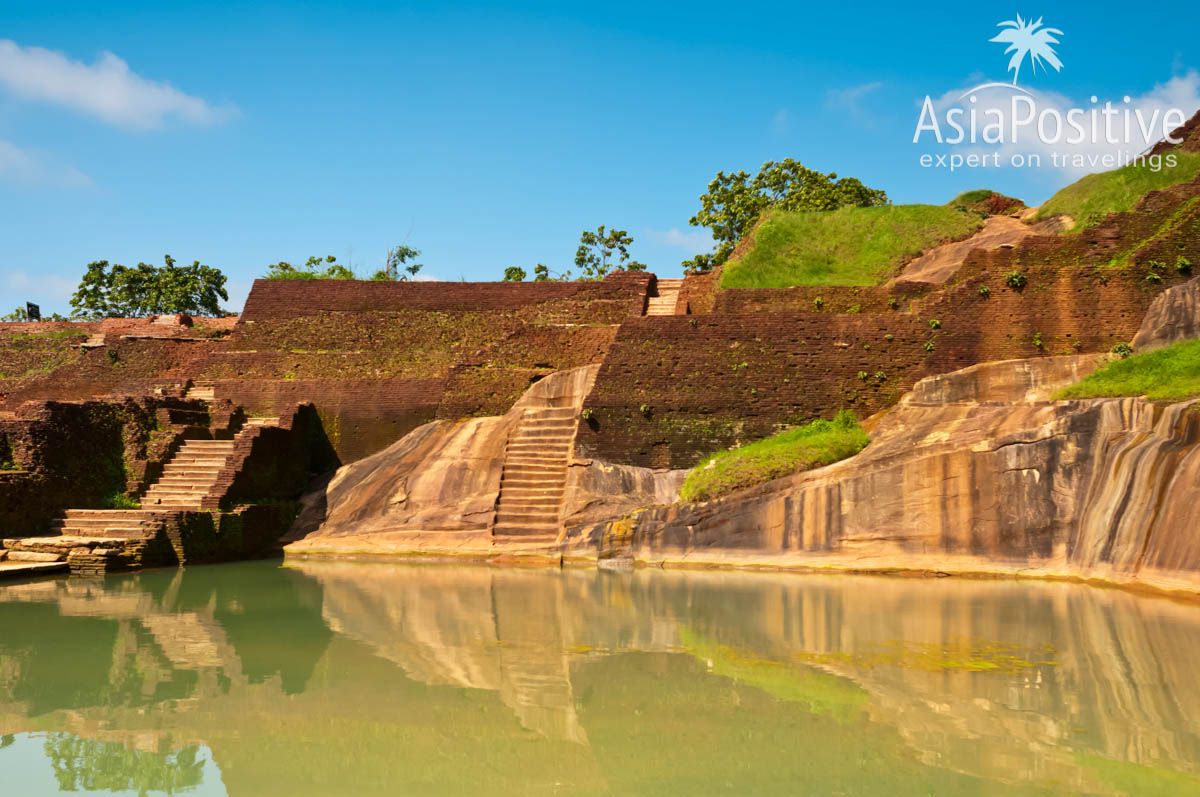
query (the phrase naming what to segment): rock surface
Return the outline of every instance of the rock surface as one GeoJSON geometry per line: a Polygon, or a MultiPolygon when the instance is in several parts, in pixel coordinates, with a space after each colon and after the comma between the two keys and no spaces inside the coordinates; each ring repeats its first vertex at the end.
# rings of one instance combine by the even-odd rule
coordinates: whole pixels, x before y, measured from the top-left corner
{"type": "MultiPolygon", "coordinates": [[[[341,553],[474,552],[492,550],[492,528],[500,489],[506,442],[527,408],[580,406],[595,379],[596,365],[557,373],[534,384],[505,416],[434,422],[421,427],[383,451],[340,469],[329,483],[304,499],[305,508],[290,533],[289,554],[341,553]]],[[[611,518],[636,507],[674,501],[684,472],[659,474],[648,470],[585,462],[571,465],[564,514],[573,523],[611,518]]],[[[547,547],[542,543],[504,545],[506,551],[547,547]]]]}
{"type": "Polygon", "coordinates": [[[988,364],[924,380],[875,426],[870,447],[855,458],[710,502],[649,509],[632,521],[574,529],[571,545],[658,563],[878,570],[1023,573],[1141,583],[1163,588],[1200,591],[1200,540],[1189,508],[1200,490],[1200,413],[1195,400],[1162,407],[1137,398],[1058,402],[1046,399],[1058,387],[1076,380],[1097,366],[1101,358],[1090,355],[988,364]]]}
{"type": "Polygon", "coordinates": [[[1155,297],[1132,344],[1135,351],[1157,348],[1183,340],[1200,337],[1200,276],[1184,284],[1172,287],[1155,297]]]}

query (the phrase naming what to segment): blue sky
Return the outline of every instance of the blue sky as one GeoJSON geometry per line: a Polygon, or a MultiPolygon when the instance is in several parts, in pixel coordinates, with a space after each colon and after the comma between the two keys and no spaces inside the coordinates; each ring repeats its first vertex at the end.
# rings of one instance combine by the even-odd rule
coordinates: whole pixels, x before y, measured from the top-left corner
{"type": "Polygon", "coordinates": [[[379,265],[389,245],[404,242],[423,250],[427,275],[445,279],[498,279],[506,265],[568,267],[581,230],[601,224],[625,228],[635,236],[633,254],[660,274],[673,275],[704,238],[686,223],[717,169],[754,169],[765,160],[795,157],[811,167],[857,176],[901,202],[944,202],[959,191],[987,185],[1036,203],[1076,175],[1048,170],[950,174],[919,168],[912,137],[920,100],[987,79],[1006,80],[1004,47],[989,42],[999,21],[1022,13],[1062,29],[1062,71],[1029,76],[1030,85],[1070,98],[1168,93],[1191,103],[1197,94],[1196,11],[1180,4],[1000,6],[869,3],[790,4],[352,3],[229,4],[217,2],[14,3],[0,0],[0,309],[31,299],[60,312],[88,260],[159,261],[164,253],[221,267],[229,276],[233,308],[270,262],[330,253],[365,270],[379,265]]]}

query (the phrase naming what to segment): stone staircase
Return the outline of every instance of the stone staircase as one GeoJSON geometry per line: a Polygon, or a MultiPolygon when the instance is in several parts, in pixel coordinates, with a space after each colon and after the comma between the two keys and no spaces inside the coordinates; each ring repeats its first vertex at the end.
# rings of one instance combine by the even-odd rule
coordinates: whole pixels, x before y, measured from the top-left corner
{"type": "MultiPolygon", "coordinates": [[[[166,465],[162,475],[147,491],[141,500],[142,509],[173,510],[200,510],[202,500],[212,489],[233,451],[237,442],[236,438],[231,440],[187,440],[166,465]]],[[[247,420],[238,436],[244,435],[257,428],[278,425],[279,418],[252,418],[247,420]]]]}
{"type": "Polygon", "coordinates": [[[648,299],[646,316],[672,316],[676,314],[676,305],[683,281],[682,279],[657,279],[656,294],[648,299]]]}
{"type": "Polygon", "coordinates": [[[526,408],[507,442],[493,530],[494,537],[517,537],[530,540],[553,540],[560,534],[560,510],[578,422],[578,410],[573,407],[526,408]]]}
{"type": "Polygon", "coordinates": [[[202,382],[200,383],[194,383],[184,394],[185,398],[197,399],[211,402],[215,400],[215,384],[208,382],[202,382]]]}

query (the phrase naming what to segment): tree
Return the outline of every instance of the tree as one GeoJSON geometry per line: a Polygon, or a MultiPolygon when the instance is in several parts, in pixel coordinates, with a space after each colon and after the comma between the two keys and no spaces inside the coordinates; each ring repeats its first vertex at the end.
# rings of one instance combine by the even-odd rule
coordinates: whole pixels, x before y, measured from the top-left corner
{"type": "Polygon", "coordinates": [[[581,234],[580,243],[575,256],[575,264],[580,270],[582,280],[598,280],[615,270],[642,271],[646,270],[646,265],[637,261],[629,260],[628,247],[634,241],[626,231],[617,229],[606,230],[606,226],[600,225],[595,232],[585,231],[581,234]]]}
{"type": "Polygon", "coordinates": [[[188,266],[179,266],[171,255],[164,255],[164,266],[155,266],[142,262],[133,268],[98,260],[89,264],[77,290],[70,300],[73,317],[85,319],[112,317],[138,317],[161,314],[182,313],[216,316],[225,314],[218,302],[229,299],[225,286],[227,279],[219,269],[196,262],[188,266]]]}
{"type": "MultiPolygon", "coordinates": [[[[25,307],[18,307],[6,314],[0,316],[0,322],[24,322],[30,320],[28,312],[25,307]]],[[[48,315],[43,315],[41,320],[46,321],[65,321],[69,319],[58,313],[52,313],[48,315]]]]}
{"type": "Polygon", "coordinates": [[[384,267],[373,274],[371,279],[378,281],[411,281],[421,270],[424,266],[419,263],[408,263],[421,255],[420,251],[405,245],[399,245],[388,250],[384,267]]]}
{"type": "Polygon", "coordinates": [[[351,269],[337,262],[337,257],[329,255],[323,258],[319,257],[309,257],[303,265],[296,266],[286,261],[281,261],[269,266],[265,279],[282,280],[354,279],[355,275],[351,269]]]}
{"type": "Polygon", "coordinates": [[[701,208],[688,222],[693,226],[709,228],[717,245],[713,252],[699,255],[683,263],[686,273],[702,273],[724,263],[766,210],[773,208],[790,211],[827,211],[849,206],[874,206],[888,204],[887,194],[881,190],[869,188],[856,178],[839,178],[836,173],[824,174],[808,168],[791,158],[779,162],[767,161],[753,178],[744,170],[727,174],[720,170],[700,198],[701,208]]]}
{"type": "Polygon", "coordinates": [[[508,282],[521,282],[525,280],[527,276],[527,272],[522,268],[518,266],[508,266],[504,272],[503,281],[508,282]]]}

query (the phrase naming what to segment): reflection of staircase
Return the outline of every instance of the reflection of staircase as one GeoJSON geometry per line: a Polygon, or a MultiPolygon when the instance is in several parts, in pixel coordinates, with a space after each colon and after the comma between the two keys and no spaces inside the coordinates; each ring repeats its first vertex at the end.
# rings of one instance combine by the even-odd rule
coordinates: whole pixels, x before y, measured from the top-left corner
{"type": "Polygon", "coordinates": [[[577,426],[577,411],[574,407],[526,409],[516,427],[508,439],[493,532],[495,536],[508,536],[556,538],[560,530],[559,520],[568,467],[577,426]]]}
{"type": "Polygon", "coordinates": [[[648,299],[646,316],[668,316],[675,315],[678,297],[683,283],[683,279],[657,279],[656,294],[648,299]]]}

